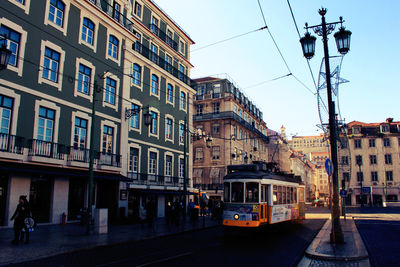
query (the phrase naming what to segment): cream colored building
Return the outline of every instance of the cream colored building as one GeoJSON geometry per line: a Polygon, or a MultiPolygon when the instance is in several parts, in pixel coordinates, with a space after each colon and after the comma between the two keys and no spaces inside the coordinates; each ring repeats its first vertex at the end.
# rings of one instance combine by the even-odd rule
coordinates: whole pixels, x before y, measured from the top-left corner
{"type": "Polygon", "coordinates": [[[293,150],[302,152],[303,154],[307,154],[313,152],[328,152],[329,147],[329,143],[327,139],[325,138],[323,134],[321,134],[317,136],[294,136],[291,138],[293,139],[288,141],[291,149],[293,150]]]}
{"type": "Polygon", "coordinates": [[[243,93],[227,75],[223,77],[206,77],[194,80],[194,87],[197,91],[194,102],[194,108],[193,123],[195,130],[212,139],[210,147],[207,146],[203,138],[194,138],[192,143],[194,155],[193,160],[193,180],[194,188],[200,188],[207,191],[212,198],[220,199],[222,195],[222,191],[223,177],[227,174],[227,165],[232,165],[250,163],[254,161],[268,161],[268,153],[267,146],[269,142],[266,124],[263,119],[263,114],[255,104],[243,94],[243,93]]]}
{"type": "MultiPolygon", "coordinates": [[[[355,121],[348,123],[348,147],[350,151],[351,159],[347,156],[343,156],[339,159],[339,163],[350,165],[349,171],[339,173],[339,180],[345,179],[347,188],[349,193],[345,203],[348,205],[357,205],[366,204],[381,205],[387,201],[399,201],[400,185],[400,122],[394,122],[392,118],[388,118],[385,122],[369,123],[355,121]],[[364,188],[363,194],[361,189],[364,188]],[[357,162],[361,163],[359,166],[357,162]]],[[[345,145],[342,149],[348,149],[345,145]]]]}

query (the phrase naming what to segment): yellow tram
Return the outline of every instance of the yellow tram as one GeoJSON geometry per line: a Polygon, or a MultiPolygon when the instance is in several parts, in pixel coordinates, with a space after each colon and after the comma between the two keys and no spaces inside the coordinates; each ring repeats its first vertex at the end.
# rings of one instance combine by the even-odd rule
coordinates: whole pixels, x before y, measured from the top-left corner
{"type": "Polygon", "coordinates": [[[256,228],[265,225],[273,224],[288,221],[302,221],[305,217],[304,186],[299,179],[291,175],[286,175],[282,173],[273,172],[271,168],[267,168],[267,163],[257,163],[253,164],[228,166],[228,173],[224,178],[224,198],[223,225],[227,228],[239,228],[243,227],[250,228],[256,228]]]}

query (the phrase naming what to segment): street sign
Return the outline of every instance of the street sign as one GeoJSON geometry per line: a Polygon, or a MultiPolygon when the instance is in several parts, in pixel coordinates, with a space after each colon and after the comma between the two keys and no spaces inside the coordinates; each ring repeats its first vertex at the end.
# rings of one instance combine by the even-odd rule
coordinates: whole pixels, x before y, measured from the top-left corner
{"type": "Polygon", "coordinates": [[[328,157],[325,162],[325,168],[328,175],[328,176],[332,176],[333,170],[333,166],[332,162],[328,157]]]}
{"type": "Polygon", "coordinates": [[[341,189],[340,192],[340,196],[343,198],[347,196],[347,190],[341,189]]]}
{"type": "Polygon", "coordinates": [[[371,192],[371,187],[362,187],[362,193],[365,194],[370,194],[371,192]]]}

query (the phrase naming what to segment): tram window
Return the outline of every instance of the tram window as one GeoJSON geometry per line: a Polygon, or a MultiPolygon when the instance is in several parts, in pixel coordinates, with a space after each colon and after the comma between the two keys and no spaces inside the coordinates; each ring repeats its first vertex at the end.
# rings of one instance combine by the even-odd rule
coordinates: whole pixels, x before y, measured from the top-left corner
{"type": "Polygon", "coordinates": [[[278,186],[278,204],[282,204],[282,187],[280,186],[278,186]]]}
{"type": "Polygon", "coordinates": [[[291,198],[290,195],[290,189],[288,186],[286,189],[286,204],[290,204],[291,203],[290,198],[291,198]]]}
{"type": "Polygon", "coordinates": [[[294,203],[293,192],[294,188],[292,186],[290,189],[290,203],[293,204],[294,203]]]}
{"type": "Polygon", "coordinates": [[[246,185],[246,202],[249,203],[254,203],[259,202],[259,183],[251,182],[247,182],[246,185]]]}
{"type": "Polygon", "coordinates": [[[274,185],[273,188],[273,203],[274,205],[278,204],[278,196],[277,198],[278,193],[278,189],[276,185],[274,185]]]}
{"type": "Polygon", "coordinates": [[[294,197],[294,202],[297,203],[297,188],[294,188],[294,193],[293,191],[294,197]]]}
{"type": "Polygon", "coordinates": [[[261,185],[261,202],[267,202],[267,197],[266,199],[267,191],[267,186],[265,185],[261,185]]]}
{"type": "Polygon", "coordinates": [[[230,202],[230,183],[224,183],[224,201],[226,202],[230,202]]]}
{"type": "Polygon", "coordinates": [[[231,202],[243,202],[243,191],[244,191],[243,187],[243,183],[241,182],[233,182],[232,185],[232,197],[231,202]]]}

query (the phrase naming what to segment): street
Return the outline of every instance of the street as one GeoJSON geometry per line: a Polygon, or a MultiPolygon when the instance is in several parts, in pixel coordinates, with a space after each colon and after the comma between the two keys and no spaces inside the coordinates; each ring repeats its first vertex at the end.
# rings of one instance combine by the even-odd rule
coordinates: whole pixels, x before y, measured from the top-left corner
{"type": "Polygon", "coordinates": [[[303,224],[287,224],[275,225],[260,232],[225,237],[221,226],[204,230],[184,233],[172,236],[136,242],[128,242],[116,245],[95,248],[74,253],[55,256],[44,259],[12,266],[144,266],[235,266],[239,265],[250,266],[268,265],[273,266],[296,266],[303,255],[304,251],[321,228],[325,220],[321,219],[304,220],[303,224]]]}
{"type": "Polygon", "coordinates": [[[364,242],[369,254],[371,266],[399,266],[398,255],[400,255],[400,208],[375,208],[363,207],[365,208],[351,209],[349,215],[355,218],[357,228],[364,242]]]}

